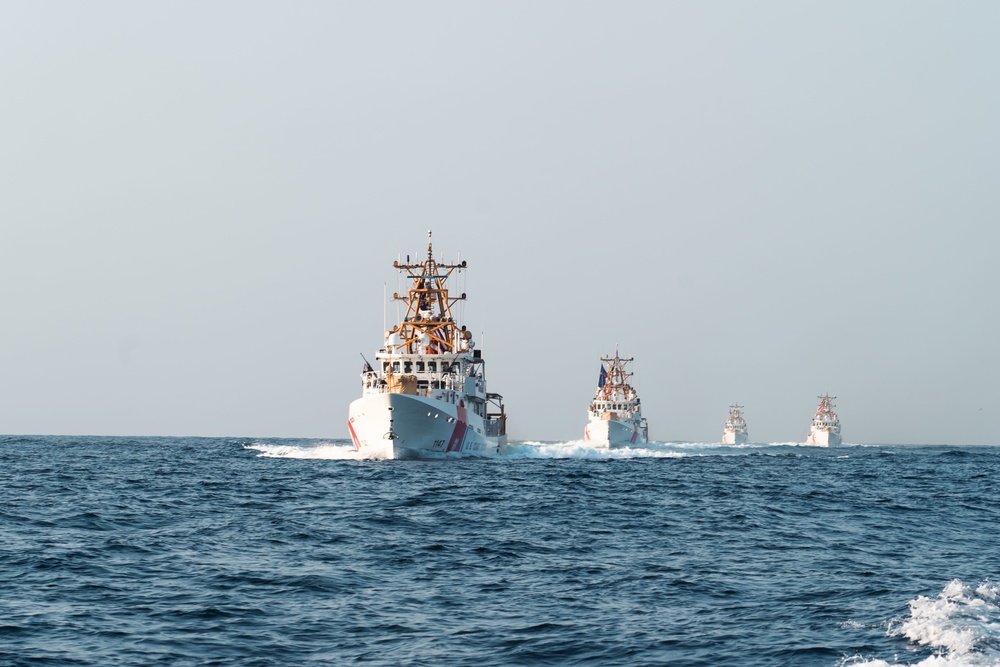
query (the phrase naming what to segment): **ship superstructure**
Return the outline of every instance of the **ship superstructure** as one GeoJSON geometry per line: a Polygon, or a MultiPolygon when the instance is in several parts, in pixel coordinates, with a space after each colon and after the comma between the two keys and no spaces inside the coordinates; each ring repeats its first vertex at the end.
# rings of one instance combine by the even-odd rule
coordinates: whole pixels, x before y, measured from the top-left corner
{"type": "Polygon", "coordinates": [[[731,404],[729,415],[724,426],[722,444],[737,445],[746,443],[748,439],[747,425],[742,410],[744,406],[737,404],[731,404]]]}
{"type": "Polygon", "coordinates": [[[626,366],[632,362],[634,358],[621,358],[617,350],[613,357],[603,357],[595,397],[588,409],[589,420],[584,432],[584,439],[594,446],[613,448],[648,443],[648,421],[642,416],[640,399],[629,381],[632,374],[626,366]]]}
{"type": "Polygon", "coordinates": [[[487,392],[484,362],[470,331],[455,319],[452,306],[466,299],[466,294],[451,295],[446,284],[453,273],[465,270],[466,262],[450,264],[435,259],[429,232],[426,260],[393,264],[407,282],[406,294],[393,293],[393,300],[405,304],[406,312],[401,321],[385,333],[384,345],[376,355],[374,368],[366,361],[362,375],[362,397],[350,403],[348,425],[355,447],[366,456],[378,458],[410,458],[450,456],[495,455],[506,445],[506,415],[501,395],[487,392]]]}
{"type": "Polygon", "coordinates": [[[835,405],[832,401],[837,398],[825,394],[818,397],[820,401],[806,440],[806,444],[825,447],[838,446],[842,443],[841,434],[841,426],[839,418],[833,409],[835,405]]]}

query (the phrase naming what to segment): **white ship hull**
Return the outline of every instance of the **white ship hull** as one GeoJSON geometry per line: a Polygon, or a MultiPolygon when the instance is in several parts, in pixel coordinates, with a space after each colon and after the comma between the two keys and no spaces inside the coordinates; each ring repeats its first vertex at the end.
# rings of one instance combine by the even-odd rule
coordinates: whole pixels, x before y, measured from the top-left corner
{"type": "Polygon", "coordinates": [[[467,410],[462,399],[454,403],[429,397],[397,393],[382,393],[363,397],[352,402],[349,407],[349,430],[356,449],[368,458],[392,459],[479,456],[495,456],[506,443],[506,436],[487,436],[484,418],[467,410]]]}
{"type": "Polygon", "coordinates": [[[722,442],[722,444],[731,445],[738,445],[745,444],[748,440],[748,435],[746,432],[732,431],[724,431],[722,442]]]}
{"type": "Polygon", "coordinates": [[[592,420],[586,425],[584,439],[595,447],[605,447],[610,448],[627,447],[648,442],[643,429],[638,421],[592,420]]]}
{"type": "Polygon", "coordinates": [[[834,431],[820,430],[810,431],[805,444],[816,446],[825,447],[834,447],[842,445],[841,435],[834,431]]]}

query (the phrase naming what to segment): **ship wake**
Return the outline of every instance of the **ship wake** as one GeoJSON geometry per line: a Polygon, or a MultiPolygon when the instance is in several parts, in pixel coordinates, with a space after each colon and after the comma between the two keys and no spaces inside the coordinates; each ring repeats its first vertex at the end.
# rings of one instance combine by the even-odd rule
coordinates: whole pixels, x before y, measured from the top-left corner
{"type": "MultiPolygon", "coordinates": [[[[618,460],[648,458],[680,458],[692,456],[730,456],[769,450],[779,452],[788,447],[806,447],[798,443],[747,443],[739,445],[722,445],[718,443],[678,442],[652,442],[617,448],[596,447],[586,440],[564,441],[518,441],[506,445],[501,454],[482,453],[476,458],[491,459],[567,459],[590,460],[618,460]]],[[[383,460],[389,456],[364,455],[357,451],[351,443],[344,441],[322,441],[290,443],[259,442],[243,445],[247,449],[259,452],[259,456],[273,458],[343,460],[383,460]]],[[[419,456],[403,458],[450,459],[457,456],[445,453],[434,454],[424,452],[419,456]]]]}
{"type": "Polygon", "coordinates": [[[636,446],[611,449],[595,447],[584,440],[562,442],[545,442],[529,441],[509,444],[501,458],[524,459],[583,459],[606,460],[642,458],[672,458],[688,456],[687,453],[667,449],[661,443],[648,443],[636,446]]]}
{"type": "Polygon", "coordinates": [[[245,449],[258,451],[260,457],[279,458],[304,459],[349,460],[362,460],[362,457],[351,444],[340,444],[333,442],[321,442],[316,444],[300,445],[257,443],[245,445],[245,449]]]}

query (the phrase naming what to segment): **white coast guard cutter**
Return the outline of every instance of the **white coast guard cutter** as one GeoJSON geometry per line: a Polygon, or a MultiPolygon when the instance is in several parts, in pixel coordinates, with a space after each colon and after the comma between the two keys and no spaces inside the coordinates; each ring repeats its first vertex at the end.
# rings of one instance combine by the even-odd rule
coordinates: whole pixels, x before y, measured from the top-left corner
{"type": "Polygon", "coordinates": [[[748,439],[748,434],[747,425],[742,410],[743,406],[736,404],[731,404],[729,416],[725,422],[722,443],[732,445],[738,445],[746,443],[748,439]]]}
{"type": "Polygon", "coordinates": [[[614,357],[601,358],[602,363],[595,398],[588,408],[589,421],[585,428],[584,439],[596,447],[624,447],[648,442],[648,423],[641,413],[641,404],[634,388],[629,384],[628,378],[633,374],[626,370],[626,364],[631,363],[633,358],[621,358],[617,351],[614,357]]]}
{"type": "Polygon", "coordinates": [[[818,397],[820,401],[817,411],[812,421],[809,433],[806,440],[806,444],[826,447],[842,445],[840,419],[832,409],[836,406],[832,401],[836,398],[826,394],[818,397]]]}
{"type": "Polygon", "coordinates": [[[468,329],[455,321],[451,306],[467,297],[450,295],[445,283],[452,273],[466,269],[466,262],[448,264],[435,260],[429,239],[426,260],[412,264],[396,262],[392,264],[408,282],[406,295],[393,294],[393,299],[406,303],[406,313],[401,322],[385,333],[385,344],[377,354],[374,369],[366,362],[362,376],[362,397],[349,404],[348,426],[355,447],[366,456],[374,458],[410,458],[498,454],[506,444],[506,417],[501,395],[487,392],[483,360],[468,329]]]}

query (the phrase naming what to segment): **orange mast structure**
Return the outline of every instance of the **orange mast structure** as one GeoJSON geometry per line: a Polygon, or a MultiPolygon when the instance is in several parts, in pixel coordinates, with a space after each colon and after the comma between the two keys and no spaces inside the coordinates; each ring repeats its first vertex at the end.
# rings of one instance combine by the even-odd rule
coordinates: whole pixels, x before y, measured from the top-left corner
{"type": "MultiPolygon", "coordinates": [[[[471,333],[463,326],[459,329],[452,314],[452,305],[466,299],[466,293],[451,297],[445,283],[453,272],[464,270],[468,264],[464,261],[457,264],[446,264],[433,259],[432,241],[428,240],[427,260],[419,263],[401,263],[397,260],[392,264],[396,269],[407,272],[407,278],[412,281],[405,296],[394,293],[392,299],[406,302],[407,308],[403,321],[386,334],[396,333],[400,337],[388,345],[392,350],[407,353],[418,353],[435,354],[459,352],[460,340],[471,340],[471,333]]],[[[428,232],[429,240],[432,232],[428,232]]]]}

